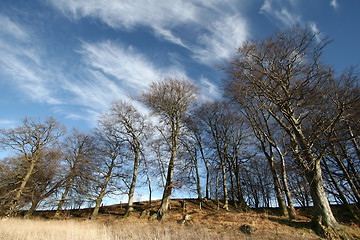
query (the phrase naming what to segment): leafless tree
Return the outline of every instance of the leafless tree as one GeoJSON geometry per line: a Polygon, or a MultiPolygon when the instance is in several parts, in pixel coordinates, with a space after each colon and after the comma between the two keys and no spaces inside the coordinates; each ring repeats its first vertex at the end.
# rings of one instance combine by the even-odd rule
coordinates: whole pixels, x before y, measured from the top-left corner
{"type": "Polygon", "coordinates": [[[103,117],[102,122],[106,121],[108,126],[113,129],[114,133],[121,140],[123,144],[127,145],[132,156],[131,160],[133,164],[131,182],[129,185],[128,200],[128,204],[127,213],[133,211],[133,200],[134,194],[137,178],[138,172],[138,168],[140,164],[140,160],[143,147],[146,141],[146,133],[149,129],[150,123],[146,121],[144,116],[133,106],[129,103],[121,101],[114,103],[107,114],[103,117]]]}
{"type": "Polygon", "coordinates": [[[7,129],[0,129],[0,146],[1,146],[7,149],[11,149],[16,155],[20,157],[24,165],[24,174],[18,181],[18,186],[14,191],[14,195],[7,207],[5,215],[10,216],[14,215],[20,199],[24,192],[25,188],[29,181],[31,176],[46,148],[49,148],[54,145],[59,138],[65,133],[65,127],[58,122],[54,118],[50,117],[43,122],[37,121],[26,117],[22,122],[22,125],[18,127],[7,129]]]}
{"type": "Polygon", "coordinates": [[[69,192],[74,192],[74,193],[78,190],[77,185],[82,184],[79,182],[81,173],[86,167],[87,161],[95,156],[95,150],[94,139],[91,135],[87,133],[83,133],[76,129],[73,129],[69,135],[65,140],[62,148],[63,150],[63,172],[64,170],[63,178],[65,181],[62,191],[54,217],[59,217],[63,207],[64,203],[68,200],[69,192]]]}
{"type": "Polygon", "coordinates": [[[139,101],[150,107],[154,114],[158,115],[160,119],[169,129],[167,133],[171,156],[169,161],[165,187],[162,199],[162,203],[158,211],[157,217],[160,221],[169,209],[170,199],[173,186],[173,181],[174,165],[179,145],[178,138],[184,125],[183,122],[187,116],[189,110],[196,99],[197,89],[192,82],[185,80],[181,80],[174,78],[165,78],[165,79],[152,83],[147,90],[142,92],[139,98],[139,101]]]}
{"type": "Polygon", "coordinates": [[[319,141],[333,136],[335,127],[343,115],[346,104],[332,104],[333,111],[324,113],[325,107],[330,105],[333,100],[329,88],[336,80],[331,68],[321,63],[320,59],[324,48],[330,42],[326,40],[319,40],[319,35],[306,28],[296,26],[283,31],[277,31],[271,36],[263,40],[252,40],[244,44],[238,49],[237,54],[225,68],[229,74],[227,81],[227,92],[233,99],[241,104],[245,101],[256,101],[266,109],[286,133],[290,139],[295,158],[302,168],[310,187],[311,196],[315,207],[313,221],[315,228],[320,235],[340,235],[339,227],[330,207],[324,188],[320,164],[326,148],[321,152],[315,152],[314,144],[319,141]]]}
{"type": "Polygon", "coordinates": [[[30,208],[27,210],[24,217],[30,217],[38,206],[40,202],[49,197],[55,194],[63,184],[65,180],[61,177],[61,166],[62,154],[59,148],[55,147],[57,148],[46,149],[43,154],[39,160],[37,165],[34,169],[34,172],[31,176],[27,185],[28,191],[29,192],[26,197],[30,200],[31,204],[30,208]]]}

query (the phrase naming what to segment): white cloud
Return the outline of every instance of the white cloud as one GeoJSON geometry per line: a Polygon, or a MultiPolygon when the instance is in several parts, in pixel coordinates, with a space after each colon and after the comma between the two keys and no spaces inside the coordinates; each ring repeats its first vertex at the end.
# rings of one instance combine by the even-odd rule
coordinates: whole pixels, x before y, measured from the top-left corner
{"type": "Polygon", "coordinates": [[[80,0],[76,1],[68,0],[51,0],[52,4],[63,12],[67,16],[74,19],[85,17],[90,17],[95,18],[115,29],[122,29],[131,30],[138,26],[146,26],[150,28],[154,31],[155,36],[159,36],[172,43],[185,47],[194,53],[195,59],[202,61],[203,63],[210,64],[229,56],[239,45],[248,36],[245,19],[239,15],[240,13],[235,11],[240,3],[244,6],[246,2],[237,0],[215,1],[206,1],[198,0],[188,1],[184,0],[170,1],[157,0],[153,1],[144,0],[124,1],[106,0],[102,1],[92,0],[80,0]],[[177,28],[182,28],[179,32],[177,28]]]}
{"type": "Polygon", "coordinates": [[[19,89],[33,100],[40,102],[46,102],[52,104],[57,104],[60,102],[53,97],[51,83],[49,75],[48,67],[43,65],[41,61],[41,50],[33,43],[35,39],[24,27],[5,16],[0,15],[0,20],[5,21],[6,25],[0,31],[0,71],[7,76],[9,76],[13,85],[19,89]]]}
{"type": "Polygon", "coordinates": [[[338,5],[337,0],[331,0],[330,5],[332,7],[336,10],[338,7],[338,5]]]}
{"type": "MultiPolygon", "coordinates": [[[[67,113],[68,117],[74,119],[80,119],[87,115],[87,119],[93,127],[96,122],[96,117],[100,115],[104,110],[105,112],[113,101],[123,100],[135,103],[132,99],[132,95],[145,88],[152,82],[156,81],[163,77],[167,76],[183,78],[187,77],[180,65],[173,65],[161,68],[155,66],[148,57],[140,53],[134,48],[130,46],[126,47],[118,42],[104,41],[105,42],[93,43],[83,42],[79,52],[82,56],[82,63],[81,72],[77,74],[82,76],[80,79],[71,73],[64,78],[62,86],[68,96],[67,103],[83,107],[83,111],[82,115],[72,113],[67,113]]],[[[58,111],[67,112],[67,110],[60,108],[58,111]]]]}
{"type": "Polygon", "coordinates": [[[246,21],[240,17],[236,15],[237,16],[229,16],[225,18],[219,20],[213,23],[209,28],[209,34],[206,34],[199,37],[199,42],[204,44],[201,48],[195,48],[194,51],[195,54],[194,57],[202,62],[206,63],[211,64],[222,61],[232,55],[240,44],[246,40],[248,36],[248,33],[246,25],[246,21]]]}
{"type": "Polygon", "coordinates": [[[77,79],[77,81],[72,81],[72,79],[64,81],[63,89],[70,93],[70,103],[86,107],[100,112],[107,108],[114,99],[115,98],[123,96],[126,96],[122,89],[116,84],[110,80],[100,72],[88,70],[86,75],[81,79],[77,79]]]}
{"type": "Polygon", "coordinates": [[[17,123],[17,121],[11,120],[0,119],[0,127],[3,128],[8,128],[15,127],[17,123]]]}
{"type": "Polygon", "coordinates": [[[283,25],[288,26],[294,25],[301,22],[301,17],[297,14],[288,9],[292,7],[298,2],[294,1],[289,2],[291,3],[289,7],[285,7],[287,2],[283,0],[277,0],[279,1],[271,0],[265,0],[262,5],[260,9],[260,13],[265,15],[269,17],[270,19],[274,19],[281,22],[283,25]]]}
{"type": "Polygon", "coordinates": [[[204,101],[208,101],[217,100],[222,98],[222,93],[219,87],[215,84],[211,82],[207,79],[203,77],[201,77],[200,81],[199,81],[202,92],[201,93],[201,99],[204,101]]]}
{"type": "Polygon", "coordinates": [[[16,39],[23,40],[28,40],[29,35],[28,34],[26,30],[18,24],[17,24],[11,20],[6,16],[4,16],[0,14],[0,22],[2,23],[2,27],[0,28],[0,32],[1,36],[8,35],[16,39]]]}
{"type": "Polygon", "coordinates": [[[145,56],[138,52],[132,47],[125,47],[109,41],[93,44],[87,43],[83,43],[81,53],[86,64],[91,67],[103,71],[104,73],[113,77],[122,85],[126,85],[126,87],[130,87],[133,89],[142,88],[148,85],[150,82],[158,80],[160,76],[160,72],[154,67],[152,62],[148,60],[145,56]]]}
{"type": "MultiPolygon", "coordinates": [[[[114,28],[119,28],[132,29],[138,25],[151,26],[159,35],[164,35],[166,39],[169,39],[169,29],[175,26],[183,23],[196,21],[197,9],[191,2],[185,1],[164,1],[160,0],[156,1],[141,0],[127,1],[104,0],[100,1],[96,0],[80,0],[76,1],[68,0],[51,0],[52,4],[59,9],[66,15],[72,18],[91,17],[97,18],[101,21],[114,28]]],[[[176,39],[177,38],[170,37],[170,39],[176,39]]]]}

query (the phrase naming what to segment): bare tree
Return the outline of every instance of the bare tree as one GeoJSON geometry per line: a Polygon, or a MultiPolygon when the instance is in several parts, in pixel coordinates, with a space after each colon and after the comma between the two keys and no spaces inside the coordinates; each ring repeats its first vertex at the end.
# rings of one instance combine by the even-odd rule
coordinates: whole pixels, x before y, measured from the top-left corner
{"type": "Polygon", "coordinates": [[[238,55],[233,58],[226,68],[230,78],[226,81],[228,93],[239,103],[246,101],[257,101],[267,110],[287,134],[291,141],[292,150],[297,161],[302,167],[310,187],[312,199],[314,204],[314,214],[313,221],[316,231],[321,235],[341,234],[339,230],[339,225],[334,217],[325,192],[320,163],[326,148],[321,152],[314,152],[314,144],[319,141],[332,136],[336,125],[343,114],[346,104],[338,104],[332,105],[334,111],[324,113],[326,106],[331,105],[333,99],[329,90],[331,83],[336,81],[332,69],[321,63],[320,59],[324,47],[328,44],[327,40],[319,40],[318,33],[314,33],[309,29],[296,26],[284,31],[278,31],[273,35],[264,40],[254,40],[246,43],[238,49],[238,55]]]}
{"type": "Polygon", "coordinates": [[[64,170],[63,168],[64,174],[63,178],[66,180],[62,189],[62,193],[58,203],[57,210],[55,213],[54,217],[59,217],[63,207],[63,205],[67,200],[70,191],[76,192],[77,188],[76,185],[79,185],[79,180],[81,172],[85,167],[89,159],[94,157],[95,153],[94,148],[95,148],[93,138],[90,134],[80,132],[76,129],[73,129],[72,131],[66,139],[63,145],[63,156],[64,160],[63,162],[64,170]]]}
{"type": "Polygon", "coordinates": [[[17,206],[26,186],[27,185],[32,174],[45,149],[52,146],[65,132],[65,127],[63,126],[53,118],[49,117],[43,122],[37,121],[26,117],[22,122],[22,126],[8,129],[0,129],[0,146],[14,151],[24,162],[25,167],[24,171],[25,173],[19,180],[19,186],[15,189],[14,196],[8,206],[5,215],[10,216],[14,215],[17,206]]]}
{"type": "Polygon", "coordinates": [[[37,166],[34,168],[34,172],[30,178],[27,186],[29,193],[27,197],[30,199],[31,203],[29,210],[25,213],[24,217],[30,217],[38,206],[40,202],[47,198],[56,193],[63,184],[65,180],[61,177],[61,163],[62,155],[59,148],[45,149],[44,153],[39,160],[37,166]]]}
{"type": "Polygon", "coordinates": [[[88,162],[89,168],[93,170],[93,173],[83,174],[83,178],[90,181],[93,188],[93,193],[89,194],[89,198],[95,200],[95,206],[90,219],[95,219],[98,214],[104,197],[111,192],[110,188],[111,186],[114,190],[119,188],[118,184],[116,180],[121,180],[125,178],[122,167],[124,164],[124,160],[127,156],[123,139],[119,135],[117,129],[113,126],[117,125],[112,120],[105,115],[99,120],[99,125],[95,132],[97,145],[96,148],[97,156],[90,162],[88,162]]]}
{"type": "Polygon", "coordinates": [[[240,156],[241,152],[240,149],[242,146],[244,138],[244,131],[243,133],[241,118],[233,112],[227,103],[219,102],[213,102],[211,103],[206,103],[201,106],[196,114],[202,123],[202,124],[206,126],[209,137],[211,140],[208,147],[215,149],[218,161],[220,165],[219,168],[222,174],[222,179],[224,199],[224,208],[228,210],[229,205],[228,200],[229,196],[227,186],[227,174],[229,177],[232,184],[232,193],[237,193],[237,197],[240,205],[243,210],[247,210],[247,206],[244,200],[241,188],[239,170],[240,156]],[[235,174],[236,180],[232,179],[232,174],[235,174]],[[234,189],[236,181],[237,190],[234,189]]]}
{"type": "Polygon", "coordinates": [[[133,200],[134,194],[137,178],[138,168],[140,164],[140,159],[143,146],[146,140],[146,131],[151,123],[146,122],[144,116],[133,106],[129,103],[120,101],[113,104],[108,114],[104,116],[103,120],[108,122],[109,127],[112,127],[114,132],[121,141],[128,146],[132,156],[131,158],[133,163],[131,182],[129,185],[127,214],[133,210],[133,200]]]}
{"type": "Polygon", "coordinates": [[[178,142],[178,138],[184,125],[183,122],[187,116],[189,110],[196,98],[197,89],[192,82],[185,80],[181,80],[174,78],[165,78],[165,79],[152,83],[149,87],[147,91],[142,92],[139,100],[152,109],[153,113],[159,116],[161,121],[169,128],[169,141],[171,156],[169,161],[165,187],[162,199],[162,203],[157,213],[157,217],[160,221],[167,212],[168,212],[170,204],[170,199],[173,186],[173,177],[175,160],[179,145],[178,142]]]}

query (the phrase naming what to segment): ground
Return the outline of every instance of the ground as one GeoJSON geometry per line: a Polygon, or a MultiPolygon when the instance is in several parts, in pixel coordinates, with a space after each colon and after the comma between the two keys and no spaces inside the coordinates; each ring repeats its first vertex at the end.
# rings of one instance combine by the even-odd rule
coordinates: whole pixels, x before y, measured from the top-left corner
{"type": "MultiPolygon", "coordinates": [[[[160,201],[134,203],[134,211],[129,216],[125,217],[126,204],[107,206],[102,207],[99,215],[95,222],[105,226],[109,226],[113,229],[118,229],[125,226],[130,232],[131,227],[137,226],[134,229],[147,229],[147,234],[145,239],[182,239],[186,233],[186,239],[196,239],[200,237],[208,239],[320,239],[311,228],[311,208],[301,208],[297,209],[298,217],[292,221],[285,217],[278,216],[275,208],[259,209],[255,210],[253,209],[248,212],[241,212],[231,207],[229,212],[223,209],[217,210],[217,206],[215,201],[207,200],[203,201],[200,208],[200,201],[196,199],[173,199],[171,202],[171,211],[160,223],[155,219],[149,220],[160,205],[160,201]],[[149,237],[153,234],[157,234],[166,228],[167,233],[162,237],[149,237]],[[156,231],[148,229],[157,229],[156,231]]],[[[343,227],[355,239],[360,239],[360,226],[350,219],[340,206],[333,206],[333,210],[336,217],[343,227]]],[[[68,210],[63,212],[62,219],[81,221],[87,221],[91,215],[92,209],[83,209],[79,210],[68,210]]],[[[51,219],[54,213],[51,211],[37,211],[34,215],[34,219],[51,219]]],[[[133,239],[138,239],[135,235],[131,235],[133,239]]],[[[124,239],[120,237],[118,239],[124,239]]]]}

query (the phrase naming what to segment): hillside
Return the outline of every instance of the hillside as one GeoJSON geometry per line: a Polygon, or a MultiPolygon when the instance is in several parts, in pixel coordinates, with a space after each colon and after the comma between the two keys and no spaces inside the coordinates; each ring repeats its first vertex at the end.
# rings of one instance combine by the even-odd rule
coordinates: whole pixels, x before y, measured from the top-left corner
{"type": "MultiPolygon", "coordinates": [[[[294,221],[290,222],[287,218],[281,217],[276,214],[277,209],[265,209],[251,210],[246,213],[239,212],[231,207],[229,213],[223,209],[217,210],[216,202],[209,200],[203,202],[202,207],[200,212],[200,202],[195,199],[174,199],[171,203],[171,212],[161,223],[156,220],[149,220],[150,215],[155,213],[160,204],[160,201],[153,201],[151,205],[147,202],[139,202],[134,204],[134,210],[129,217],[124,217],[126,204],[107,206],[102,207],[98,219],[94,221],[88,221],[92,209],[70,210],[63,212],[62,217],[62,223],[70,221],[77,223],[97,224],[97,226],[105,226],[111,230],[107,230],[118,236],[108,239],[222,239],[320,239],[311,229],[311,209],[297,209],[298,216],[294,221]],[[185,214],[188,214],[190,220],[185,222],[182,220],[185,214]],[[119,230],[122,233],[114,233],[119,230]]],[[[344,228],[356,239],[360,239],[360,230],[359,226],[349,219],[341,207],[333,207],[336,218],[342,223],[344,228]]],[[[37,211],[33,218],[39,221],[47,221],[52,218],[54,213],[50,211],[37,211]]],[[[0,239],[6,239],[1,237],[3,229],[0,228],[0,239]]],[[[29,239],[27,238],[17,238],[20,239],[29,239]]],[[[79,237],[74,239],[83,239],[79,237]]],[[[58,221],[52,220],[48,222],[58,221]]]]}

